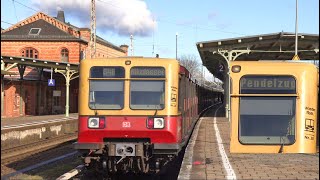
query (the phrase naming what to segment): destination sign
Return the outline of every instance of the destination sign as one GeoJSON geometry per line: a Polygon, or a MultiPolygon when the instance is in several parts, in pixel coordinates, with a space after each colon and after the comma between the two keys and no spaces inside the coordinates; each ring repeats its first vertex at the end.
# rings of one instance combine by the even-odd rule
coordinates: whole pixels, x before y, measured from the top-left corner
{"type": "Polygon", "coordinates": [[[90,69],[90,77],[93,78],[124,78],[125,76],[125,71],[123,67],[109,67],[99,66],[95,66],[90,69]]]}
{"type": "Polygon", "coordinates": [[[165,78],[165,69],[162,67],[135,67],[131,68],[131,78],[165,78]]]}
{"type": "Polygon", "coordinates": [[[249,75],[251,76],[245,76],[241,78],[240,83],[240,93],[245,94],[269,94],[267,93],[276,94],[295,94],[296,92],[296,80],[291,76],[253,76],[249,75]]]}

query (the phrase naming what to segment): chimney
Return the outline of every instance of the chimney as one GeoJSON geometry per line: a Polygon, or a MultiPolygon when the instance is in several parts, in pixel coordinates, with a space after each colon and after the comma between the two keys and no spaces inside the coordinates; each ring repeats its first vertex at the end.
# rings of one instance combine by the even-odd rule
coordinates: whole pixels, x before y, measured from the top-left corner
{"type": "Polygon", "coordinates": [[[64,11],[58,11],[57,18],[58,20],[65,23],[65,20],[64,11]]]}
{"type": "Polygon", "coordinates": [[[121,45],[120,48],[125,51],[126,55],[129,55],[127,54],[128,52],[128,47],[130,46],[126,45],[121,45]]]}

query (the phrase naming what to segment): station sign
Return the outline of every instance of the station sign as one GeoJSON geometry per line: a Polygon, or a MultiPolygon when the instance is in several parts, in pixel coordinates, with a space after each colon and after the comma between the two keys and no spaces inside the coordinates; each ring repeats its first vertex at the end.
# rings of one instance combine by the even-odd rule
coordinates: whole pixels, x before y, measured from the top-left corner
{"type": "Polygon", "coordinates": [[[55,79],[48,79],[48,86],[55,86],[55,79]]]}
{"type": "Polygon", "coordinates": [[[125,76],[125,71],[123,67],[115,66],[95,66],[90,69],[90,77],[93,78],[124,78],[125,76]]]}
{"type": "Polygon", "coordinates": [[[131,67],[130,77],[133,78],[165,78],[165,69],[162,67],[133,67],[132,69],[131,67]]]}

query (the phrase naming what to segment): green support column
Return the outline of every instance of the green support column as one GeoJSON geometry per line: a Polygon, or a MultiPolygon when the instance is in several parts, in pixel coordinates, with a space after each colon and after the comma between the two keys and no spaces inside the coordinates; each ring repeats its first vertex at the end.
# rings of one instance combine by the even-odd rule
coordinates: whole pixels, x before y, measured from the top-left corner
{"type": "Polygon", "coordinates": [[[23,79],[24,81],[23,77],[25,72],[26,66],[24,65],[19,65],[18,63],[18,66],[17,64],[18,68],[20,76],[20,81],[19,96],[20,94],[19,102],[20,106],[19,104],[19,113],[21,117],[23,114],[23,107],[22,102],[23,98],[22,100],[23,96],[23,79]]]}
{"type": "Polygon", "coordinates": [[[37,68],[38,77],[37,86],[37,91],[36,95],[37,103],[36,102],[37,115],[42,115],[43,113],[43,111],[40,111],[40,110],[42,106],[41,103],[43,97],[44,99],[43,95],[42,91],[43,91],[41,87],[42,87],[41,79],[43,71],[43,68],[37,68]]]}
{"type": "Polygon", "coordinates": [[[65,77],[66,83],[66,98],[65,115],[67,117],[69,117],[69,91],[70,81],[78,77],[79,76],[71,77],[77,73],[79,72],[75,70],[70,70],[70,68],[68,67],[66,67],[66,70],[61,70],[55,69],[55,72],[57,72],[61,74],[65,77]]]}
{"type": "Polygon", "coordinates": [[[23,96],[24,92],[23,83],[21,80],[20,85],[20,94],[19,92],[20,96],[20,105],[19,110],[20,116],[23,116],[24,115],[23,110],[23,103],[24,105],[23,101],[24,95],[23,96]]]}
{"type": "Polygon", "coordinates": [[[231,90],[230,84],[231,80],[230,73],[231,68],[230,66],[230,62],[233,61],[239,56],[246,53],[248,54],[250,53],[250,49],[244,50],[221,50],[219,49],[218,51],[214,51],[213,54],[217,53],[221,55],[225,60],[227,68],[226,66],[226,70],[228,71],[225,71],[225,88],[225,105],[226,113],[225,115],[227,119],[228,117],[230,122],[230,112],[231,106],[230,101],[231,103],[231,98],[230,94],[231,90]]]}
{"type": "Polygon", "coordinates": [[[66,110],[65,115],[67,117],[69,117],[69,93],[70,79],[70,72],[71,71],[67,70],[66,81],[66,107],[65,105],[66,110]]]}

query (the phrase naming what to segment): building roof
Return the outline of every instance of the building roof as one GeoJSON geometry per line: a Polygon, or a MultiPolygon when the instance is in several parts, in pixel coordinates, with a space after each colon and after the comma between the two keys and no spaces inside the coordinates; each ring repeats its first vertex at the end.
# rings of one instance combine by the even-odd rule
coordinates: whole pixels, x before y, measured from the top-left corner
{"type": "Polygon", "coordinates": [[[64,31],[53,25],[42,19],[38,20],[30,23],[16,28],[11,30],[12,31],[7,31],[1,34],[1,40],[24,40],[33,41],[35,40],[40,41],[38,40],[45,41],[78,41],[87,42],[70,34],[64,31]],[[31,35],[30,33],[31,29],[37,30],[40,32],[36,35],[31,35]]]}
{"type": "MultiPolygon", "coordinates": [[[[281,32],[280,33],[264,34],[252,36],[246,36],[242,37],[218,40],[208,41],[199,42],[196,44],[203,63],[212,74],[220,79],[223,79],[223,74],[219,70],[222,63],[225,67],[225,57],[221,54],[228,55],[228,52],[232,53],[233,60],[239,61],[240,60],[248,61],[267,60],[291,60],[295,53],[295,33],[281,32]]],[[[298,33],[298,55],[301,60],[319,60],[319,34],[312,34],[298,33]]]]}
{"type": "MultiPolygon", "coordinates": [[[[58,12],[58,17],[51,17],[42,12],[37,13],[32,16],[25,19],[6,29],[2,30],[1,35],[1,40],[14,41],[21,40],[28,41],[26,40],[33,41],[78,41],[88,43],[88,40],[85,40],[80,37],[80,30],[86,30],[90,32],[90,28],[80,28],[73,25],[65,22],[64,18],[64,14],[63,10],[58,12]],[[39,28],[41,29],[38,35],[29,35],[31,28],[39,28]]],[[[107,46],[114,49],[125,53],[125,51],[119,47],[109,42],[98,36],[97,37],[97,43],[107,46]]]]}

